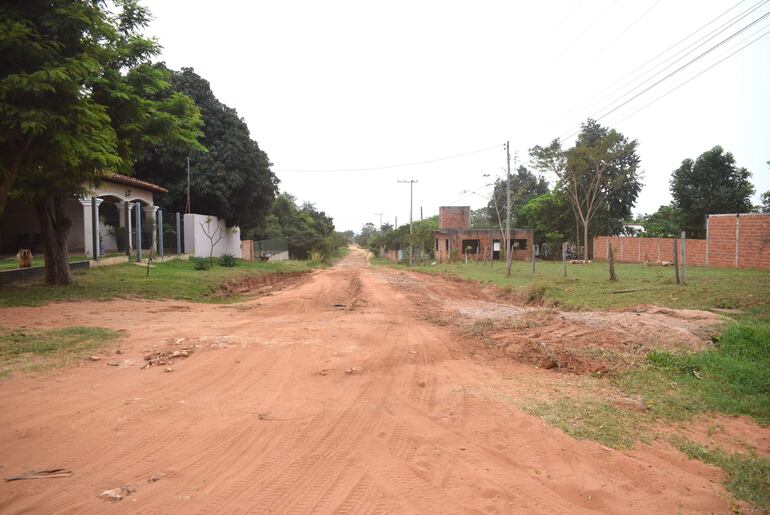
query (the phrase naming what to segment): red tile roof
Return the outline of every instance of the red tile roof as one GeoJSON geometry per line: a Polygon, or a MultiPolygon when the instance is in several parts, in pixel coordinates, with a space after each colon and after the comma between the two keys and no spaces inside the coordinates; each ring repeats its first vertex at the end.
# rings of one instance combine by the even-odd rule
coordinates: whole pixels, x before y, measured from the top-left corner
{"type": "Polygon", "coordinates": [[[167,193],[168,190],[158,185],[132,177],[120,174],[114,173],[112,174],[103,176],[103,180],[119,184],[131,186],[158,193],[167,193]]]}

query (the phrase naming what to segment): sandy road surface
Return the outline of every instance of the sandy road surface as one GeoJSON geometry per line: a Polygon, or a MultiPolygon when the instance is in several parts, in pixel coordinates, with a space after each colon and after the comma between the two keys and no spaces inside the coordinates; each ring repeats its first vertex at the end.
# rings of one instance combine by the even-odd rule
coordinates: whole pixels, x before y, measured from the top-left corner
{"type": "MultiPolygon", "coordinates": [[[[36,376],[18,376],[0,383],[0,472],[3,477],[32,469],[62,466],[74,470],[73,477],[0,483],[0,512],[7,513],[330,513],[621,513],[728,512],[730,505],[716,469],[691,461],[664,446],[642,447],[626,452],[612,451],[594,443],[574,440],[509,405],[474,396],[465,386],[494,377],[500,370],[472,357],[450,331],[413,317],[408,296],[392,278],[397,271],[367,268],[362,252],[354,251],[341,265],[320,271],[280,292],[237,305],[220,306],[146,301],[85,302],[0,310],[0,325],[42,327],[92,324],[126,331],[122,341],[124,366],[110,367],[98,362],[36,376]],[[174,363],[172,373],[163,373],[163,366],[139,370],[147,349],[173,346],[174,338],[200,345],[190,358],[174,363]],[[125,485],[136,487],[135,493],[115,503],[96,498],[99,491],[125,485]]],[[[508,372],[523,376],[549,373],[512,362],[508,372]]]]}

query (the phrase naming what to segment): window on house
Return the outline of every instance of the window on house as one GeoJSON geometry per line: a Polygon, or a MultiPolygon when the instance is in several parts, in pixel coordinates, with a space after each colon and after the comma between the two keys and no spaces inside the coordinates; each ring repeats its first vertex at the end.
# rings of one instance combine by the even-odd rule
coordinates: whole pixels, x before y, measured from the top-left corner
{"type": "Polygon", "coordinates": [[[463,239],[462,242],[462,252],[469,254],[474,254],[478,253],[480,244],[480,240],[476,239],[463,239]]]}
{"type": "Polygon", "coordinates": [[[513,239],[512,242],[512,248],[516,249],[523,250],[527,248],[527,240],[525,239],[513,239]]]}
{"type": "Polygon", "coordinates": [[[445,241],[445,249],[448,253],[449,249],[449,241],[448,237],[445,241]]]}
{"type": "Polygon", "coordinates": [[[439,242],[438,238],[435,238],[435,250],[438,251],[439,249],[439,242]]]}

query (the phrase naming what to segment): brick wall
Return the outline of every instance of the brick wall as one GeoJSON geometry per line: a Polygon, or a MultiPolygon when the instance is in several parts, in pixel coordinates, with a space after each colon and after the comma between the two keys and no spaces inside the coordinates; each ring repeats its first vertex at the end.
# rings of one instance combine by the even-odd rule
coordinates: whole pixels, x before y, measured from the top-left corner
{"type": "Polygon", "coordinates": [[[470,206],[441,206],[439,209],[439,229],[470,229],[471,225],[470,214],[470,206]]]}
{"type": "MultiPolygon", "coordinates": [[[[686,260],[688,265],[725,268],[770,269],[770,214],[710,215],[708,221],[708,239],[686,239],[686,260]],[[739,246],[736,250],[736,240],[739,246]]],[[[640,238],[599,236],[594,238],[593,245],[594,260],[606,261],[608,244],[612,245],[616,262],[634,263],[647,262],[673,261],[673,238],[640,238]]]]}

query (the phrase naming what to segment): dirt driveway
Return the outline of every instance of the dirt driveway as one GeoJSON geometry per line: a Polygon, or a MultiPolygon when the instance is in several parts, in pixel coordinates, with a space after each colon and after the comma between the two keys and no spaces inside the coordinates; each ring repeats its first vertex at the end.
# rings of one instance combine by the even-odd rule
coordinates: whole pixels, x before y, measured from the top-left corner
{"type": "Polygon", "coordinates": [[[660,443],[619,452],[591,442],[577,441],[507,403],[476,394],[471,385],[492,384],[504,373],[535,389],[549,371],[510,360],[502,372],[499,364],[471,352],[455,331],[419,316],[415,298],[423,292],[426,311],[435,307],[436,280],[367,266],[363,252],[355,251],[338,266],[312,274],[278,292],[233,306],[147,301],[82,302],[0,310],[1,326],[56,327],[91,324],[123,331],[119,367],[95,362],[38,376],[18,376],[0,383],[0,473],[3,477],[34,469],[61,467],[73,470],[73,477],[0,483],[0,512],[7,513],[387,513],[620,513],[729,512],[731,506],[718,470],[689,459],[660,443]],[[152,349],[171,350],[192,347],[192,356],[176,360],[167,374],[163,365],[142,369],[143,357],[152,349]],[[116,503],[98,498],[98,492],[129,485],[136,491],[116,503]]]}

